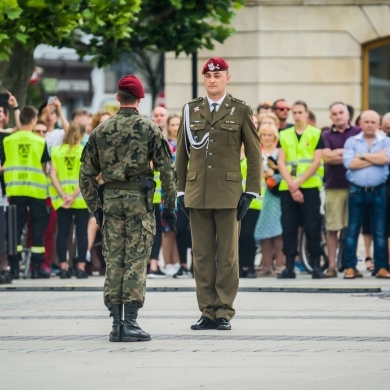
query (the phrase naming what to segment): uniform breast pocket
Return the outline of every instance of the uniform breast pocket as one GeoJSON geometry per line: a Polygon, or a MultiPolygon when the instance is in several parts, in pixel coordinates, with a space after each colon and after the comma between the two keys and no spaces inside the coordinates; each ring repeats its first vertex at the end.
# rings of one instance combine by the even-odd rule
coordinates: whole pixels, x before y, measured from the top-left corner
{"type": "Polygon", "coordinates": [[[221,124],[220,128],[221,128],[222,131],[221,144],[230,145],[236,145],[240,144],[240,125],[236,124],[221,124]]]}
{"type": "Polygon", "coordinates": [[[193,122],[190,126],[191,131],[194,138],[195,142],[200,142],[203,137],[205,133],[205,128],[206,124],[204,123],[197,123],[193,124],[193,122]]]}

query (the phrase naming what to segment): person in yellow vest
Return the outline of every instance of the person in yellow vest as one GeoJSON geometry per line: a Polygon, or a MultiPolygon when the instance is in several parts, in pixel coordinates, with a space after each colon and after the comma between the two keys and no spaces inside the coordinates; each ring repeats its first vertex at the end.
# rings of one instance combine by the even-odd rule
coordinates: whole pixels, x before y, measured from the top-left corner
{"type": "Polygon", "coordinates": [[[162,201],[162,192],[160,176],[160,172],[154,170],[154,181],[156,186],[153,198],[153,202],[154,212],[156,223],[156,233],[153,239],[152,249],[149,261],[147,273],[147,278],[154,279],[158,279],[165,278],[168,276],[159,268],[159,256],[162,243],[162,229],[163,231],[161,216],[161,210],[160,206],[162,201]]]}
{"type": "MultiPolygon", "coordinates": [[[[264,181],[263,179],[261,182],[261,191],[259,188],[259,196],[252,200],[248,210],[241,221],[241,226],[239,238],[239,278],[256,278],[255,266],[256,244],[254,237],[254,233],[255,227],[263,206],[263,195],[265,190],[264,181]]],[[[243,178],[242,184],[244,189],[246,188],[247,168],[247,159],[245,155],[244,149],[242,146],[241,155],[241,162],[240,162],[242,178],[243,178]]]]}
{"type": "Polygon", "coordinates": [[[320,246],[321,238],[320,189],[322,185],[322,176],[321,161],[324,145],[321,135],[321,130],[308,124],[309,111],[306,102],[298,101],[291,107],[295,125],[280,132],[279,145],[278,165],[282,180],[279,186],[281,193],[283,250],[286,256],[286,269],[277,276],[281,279],[289,279],[297,277],[294,271],[295,259],[297,248],[299,222],[302,221],[304,231],[307,238],[310,260],[313,267],[312,278],[316,279],[325,277],[320,267],[320,260],[321,250],[320,246]]]}
{"type": "Polygon", "coordinates": [[[51,156],[52,164],[50,173],[52,184],[50,187],[50,194],[53,206],[57,212],[58,230],[56,246],[60,265],[60,279],[66,279],[72,277],[67,262],[67,244],[73,219],[75,220],[78,257],[76,275],[77,279],[83,279],[88,277],[85,271],[85,266],[88,243],[88,236],[87,231],[89,216],[88,208],[81,194],[79,186],[79,176],[83,146],[81,145],[85,132],[85,126],[80,123],[72,121],[64,137],[63,144],[59,146],[55,146],[51,148],[51,156]]]}
{"type": "Polygon", "coordinates": [[[20,113],[20,130],[5,138],[3,142],[5,159],[4,164],[4,178],[6,186],[6,193],[10,200],[10,204],[15,204],[17,208],[17,255],[12,255],[8,258],[13,278],[19,279],[19,263],[21,259],[21,253],[23,249],[21,241],[22,231],[26,222],[28,208],[30,212],[32,236],[31,256],[32,270],[31,278],[49,278],[51,274],[42,268],[45,255],[43,232],[48,222],[49,214],[46,206],[47,182],[45,171],[47,163],[50,159],[45,140],[32,132],[37,122],[37,110],[31,106],[24,106],[20,113]]]}

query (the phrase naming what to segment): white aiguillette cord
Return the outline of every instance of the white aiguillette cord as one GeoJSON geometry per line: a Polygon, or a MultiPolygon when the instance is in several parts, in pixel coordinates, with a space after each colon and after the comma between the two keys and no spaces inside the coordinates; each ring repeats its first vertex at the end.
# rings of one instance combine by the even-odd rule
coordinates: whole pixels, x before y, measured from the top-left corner
{"type": "Polygon", "coordinates": [[[188,156],[190,150],[189,146],[187,142],[189,142],[191,146],[195,149],[200,149],[204,147],[209,141],[209,132],[206,133],[203,137],[201,141],[197,142],[193,139],[192,133],[190,129],[190,121],[189,108],[189,104],[187,103],[184,110],[184,125],[186,133],[185,139],[187,152],[188,156]]]}

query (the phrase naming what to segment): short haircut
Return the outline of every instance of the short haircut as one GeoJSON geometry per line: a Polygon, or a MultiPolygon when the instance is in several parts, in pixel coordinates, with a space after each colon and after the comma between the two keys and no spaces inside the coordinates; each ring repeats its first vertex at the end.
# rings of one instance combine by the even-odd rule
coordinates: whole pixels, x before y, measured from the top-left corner
{"type": "Polygon", "coordinates": [[[304,107],[306,112],[309,112],[308,105],[302,100],[298,100],[292,105],[295,106],[300,105],[304,107]]]}
{"type": "Polygon", "coordinates": [[[271,130],[274,136],[275,136],[275,140],[278,141],[279,137],[279,133],[278,128],[274,125],[267,123],[262,125],[261,125],[258,132],[260,140],[262,133],[266,130],[271,130]]]}
{"type": "Polygon", "coordinates": [[[387,122],[385,121],[390,121],[390,112],[387,112],[387,113],[383,115],[382,119],[382,123],[387,122]]]}
{"type": "Polygon", "coordinates": [[[42,125],[47,126],[46,122],[40,119],[38,119],[36,124],[38,125],[42,125]]]}
{"type": "Polygon", "coordinates": [[[275,100],[272,106],[272,109],[276,109],[276,107],[277,103],[282,102],[286,102],[286,100],[282,98],[280,99],[275,100]]]}
{"type": "Polygon", "coordinates": [[[316,117],[314,113],[313,112],[309,110],[309,114],[308,118],[309,120],[314,122],[316,121],[316,117]]]}
{"type": "Polygon", "coordinates": [[[29,125],[33,120],[37,118],[38,114],[38,113],[35,107],[26,105],[28,106],[23,106],[20,112],[20,123],[22,126],[25,125],[29,125]]]}
{"type": "Polygon", "coordinates": [[[77,109],[73,111],[72,116],[72,120],[74,120],[76,116],[82,116],[86,115],[87,116],[91,116],[91,115],[87,110],[83,109],[77,109]]]}
{"type": "Polygon", "coordinates": [[[139,99],[132,94],[119,90],[117,92],[119,102],[122,104],[134,104],[139,99]]]}
{"type": "Polygon", "coordinates": [[[329,107],[329,111],[330,110],[335,106],[337,105],[341,105],[348,111],[349,111],[348,108],[347,104],[343,103],[345,102],[338,101],[333,102],[329,107]]]}

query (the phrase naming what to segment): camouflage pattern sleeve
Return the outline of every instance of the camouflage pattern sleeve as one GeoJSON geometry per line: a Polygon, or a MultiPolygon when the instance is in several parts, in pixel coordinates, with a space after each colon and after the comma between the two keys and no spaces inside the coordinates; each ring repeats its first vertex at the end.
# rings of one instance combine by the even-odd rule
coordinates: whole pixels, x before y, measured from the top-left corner
{"type": "Polygon", "coordinates": [[[97,192],[99,185],[95,177],[101,172],[100,162],[98,156],[99,156],[96,144],[95,133],[92,133],[88,141],[83,150],[81,161],[82,162],[80,170],[79,185],[81,193],[90,211],[94,212],[99,209],[103,209],[97,192]]]}
{"type": "Polygon", "coordinates": [[[158,127],[156,128],[153,127],[154,135],[154,143],[152,160],[155,169],[160,172],[160,176],[164,195],[164,207],[174,209],[176,200],[176,186],[177,178],[175,168],[173,162],[171,150],[167,140],[166,140],[161,131],[158,127]]]}

